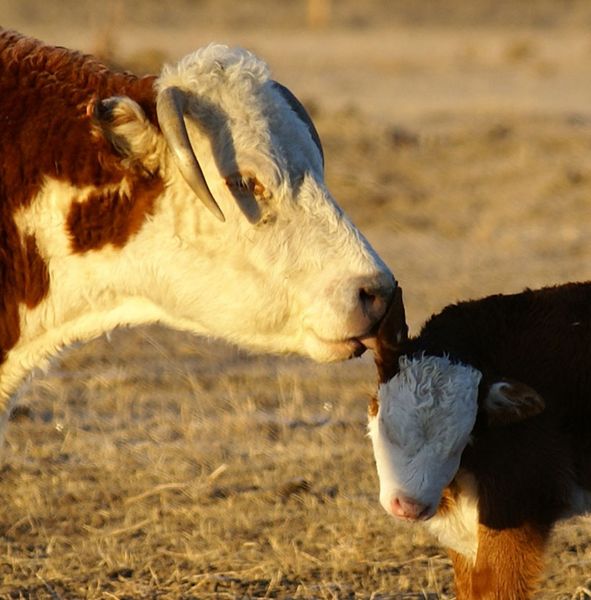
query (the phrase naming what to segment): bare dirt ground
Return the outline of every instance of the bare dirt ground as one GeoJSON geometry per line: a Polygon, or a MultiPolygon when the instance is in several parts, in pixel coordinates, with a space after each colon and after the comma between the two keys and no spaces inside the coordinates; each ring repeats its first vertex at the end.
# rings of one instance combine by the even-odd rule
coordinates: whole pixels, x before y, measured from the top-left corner
{"type": "MultiPolygon", "coordinates": [[[[450,564],[441,548],[421,528],[397,523],[380,510],[369,442],[365,437],[366,403],[376,378],[370,356],[343,365],[319,366],[295,358],[251,357],[228,347],[153,327],[116,333],[61,355],[49,374],[38,374],[23,396],[23,406],[10,425],[0,477],[0,598],[294,598],[453,599],[450,564]]],[[[404,288],[411,329],[415,331],[430,314],[454,300],[591,277],[591,6],[584,2],[435,1],[403,2],[335,0],[333,18],[324,29],[307,28],[304,2],[154,1],[48,2],[0,0],[0,23],[46,40],[100,54],[115,63],[146,71],[214,39],[250,47],[268,60],[275,74],[308,104],[323,138],[327,160],[327,179],[335,195],[393,269],[404,288]]],[[[553,539],[538,599],[591,599],[591,523],[581,518],[560,524],[553,539]]]]}

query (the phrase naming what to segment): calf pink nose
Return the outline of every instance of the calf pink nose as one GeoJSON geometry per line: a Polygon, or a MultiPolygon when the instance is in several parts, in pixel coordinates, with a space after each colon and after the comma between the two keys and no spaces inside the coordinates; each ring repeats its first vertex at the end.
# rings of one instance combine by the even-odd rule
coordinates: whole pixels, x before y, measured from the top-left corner
{"type": "Polygon", "coordinates": [[[390,510],[393,515],[399,518],[410,520],[418,520],[425,517],[428,512],[429,506],[419,502],[412,498],[404,496],[399,496],[393,498],[390,504],[390,510]]]}

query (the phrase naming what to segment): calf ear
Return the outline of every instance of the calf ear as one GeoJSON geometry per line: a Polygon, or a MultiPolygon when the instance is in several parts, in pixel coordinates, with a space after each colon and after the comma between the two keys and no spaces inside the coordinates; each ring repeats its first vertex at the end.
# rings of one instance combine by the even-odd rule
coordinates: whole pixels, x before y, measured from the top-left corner
{"type": "Polygon", "coordinates": [[[521,421],[539,414],[545,409],[545,403],[542,397],[531,387],[520,382],[501,380],[491,384],[486,395],[482,401],[481,408],[487,414],[489,425],[507,425],[521,421]]]}
{"type": "Polygon", "coordinates": [[[115,152],[120,156],[125,167],[139,167],[153,175],[158,169],[159,165],[158,143],[159,138],[157,129],[151,124],[141,107],[131,98],[124,96],[115,96],[100,100],[95,98],[87,107],[87,114],[91,117],[94,134],[103,137],[115,152]]]}

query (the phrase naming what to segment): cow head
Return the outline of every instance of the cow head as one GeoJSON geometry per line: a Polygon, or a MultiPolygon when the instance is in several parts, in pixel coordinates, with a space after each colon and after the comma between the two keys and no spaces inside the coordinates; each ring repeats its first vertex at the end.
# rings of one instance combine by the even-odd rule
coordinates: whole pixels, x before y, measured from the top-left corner
{"type": "Polygon", "coordinates": [[[156,82],[158,127],[148,122],[137,104],[130,98],[105,99],[100,105],[108,107],[109,118],[102,123],[107,136],[148,171],[161,173],[166,187],[155,205],[153,217],[128,245],[125,252],[141,255],[140,268],[152,302],[163,311],[162,320],[176,327],[232,341],[240,345],[264,351],[301,353],[320,361],[340,360],[361,353],[375,334],[375,327],[385,312],[396,283],[390,271],[336,203],[325,185],[323,153],[318,135],[302,104],[284,87],[271,79],[265,64],[247,52],[213,44],[166,68],[156,82]]]}
{"type": "Polygon", "coordinates": [[[540,413],[544,408],[544,402],[537,393],[525,384],[496,378],[482,382],[482,373],[474,367],[451,360],[448,356],[431,356],[424,353],[405,355],[407,343],[400,289],[394,298],[401,306],[384,319],[379,332],[376,358],[380,376],[378,392],[370,407],[369,432],[373,447],[380,485],[380,502],[387,511],[397,517],[409,520],[427,519],[434,515],[438,507],[444,490],[456,476],[463,451],[470,440],[479,410],[485,412],[489,426],[512,423],[540,413]]]}

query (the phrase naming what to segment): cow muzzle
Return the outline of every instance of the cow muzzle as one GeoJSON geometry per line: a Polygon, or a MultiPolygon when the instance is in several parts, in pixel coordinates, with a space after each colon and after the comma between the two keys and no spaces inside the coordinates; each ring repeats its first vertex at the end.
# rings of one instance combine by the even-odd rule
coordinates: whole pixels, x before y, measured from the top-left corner
{"type": "Polygon", "coordinates": [[[392,299],[397,284],[391,275],[379,275],[361,279],[358,283],[357,299],[349,318],[349,328],[354,331],[359,331],[360,335],[352,336],[360,342],[364,348],[374,349],[376,345],[378,328],[387,311],[392,299]]]}
{"type": "Polygon", "coordinates": [[[379,324],[388,309],[396,286],[393,276],[388,272],[366,276],[340,279],[337,283],[311,293],[311,302],[304,326],[311,335],[309,339],[310,343],[309,354],[317,360],[326,361],[344,360],[360,355],[375,344],[379,324]]]}

